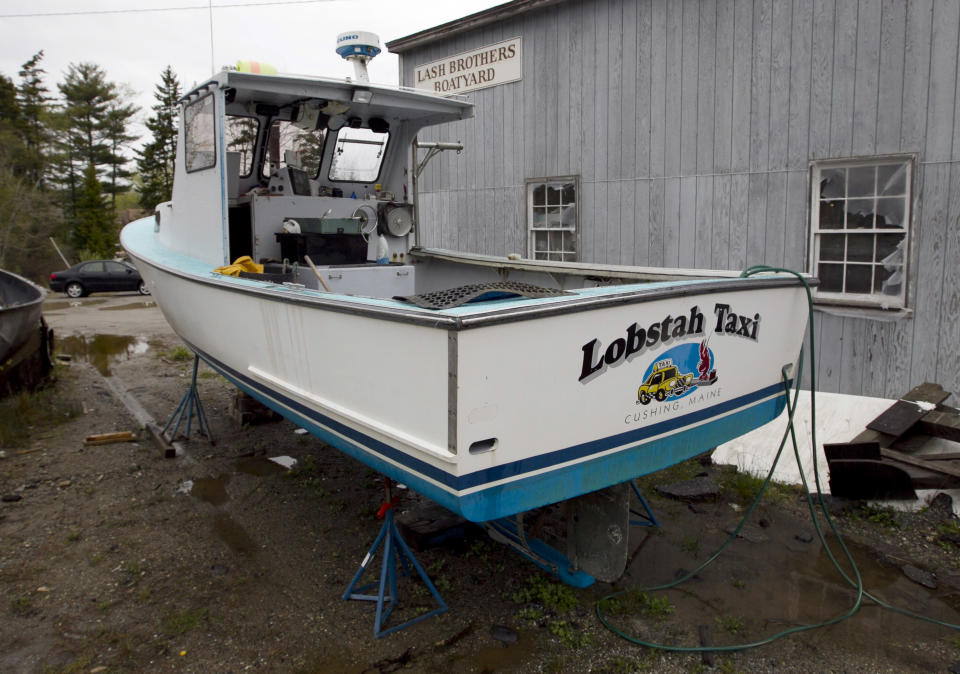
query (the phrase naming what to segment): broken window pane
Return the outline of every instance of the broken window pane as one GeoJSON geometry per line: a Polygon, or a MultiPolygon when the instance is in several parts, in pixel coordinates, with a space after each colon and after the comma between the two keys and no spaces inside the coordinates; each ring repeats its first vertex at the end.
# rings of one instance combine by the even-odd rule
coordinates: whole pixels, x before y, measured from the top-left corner
{"type": "Polygon", "coordinates": [[[842,168],[837,168],[833,169],[822,169],[820,183],[821,188],[820,193],[821,199],[831,199],[842,198],[846,197],[845,182],[846,169],[842,168]]]}
{"type": "Polygon", "coordinates": [[[878,167],[877,185],[878,195],[889,196],[903,196],[906,192],[906,186],[907,164],[903,163],[902,164],[884,165],[878,167]]]}
{"type": "Polygon", "coordinates": [[[876,170],[874,166],[853,166],[848,169],[847,180],[848,180],[847,189],[847,197],[851,198],[868,196],[872,196],[876,193],[875,182],[876,170]]]}
{"type": "Polygon", "coordinates": [[[848,201],[848,210],[846,227],[849,229],[864,228],[873,228],[874,224],[873,216],[874,204],[874,199],[858,199],[848,201]]]}

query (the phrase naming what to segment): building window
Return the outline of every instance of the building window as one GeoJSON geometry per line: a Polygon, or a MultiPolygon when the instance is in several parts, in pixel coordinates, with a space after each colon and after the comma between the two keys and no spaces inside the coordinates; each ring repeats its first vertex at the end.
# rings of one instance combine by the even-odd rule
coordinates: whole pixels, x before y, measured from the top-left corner
{"type": "Polygon", "coordinates": [[[893,157],[870,160],[825,161],[812,164],[810,272],[819,278],[820,284],[814,291],[818,300],[838,303],[886,308],[901,308],[905,305],[906,269],[908,253],[913,158],[893,157]]]}
{"type": "Polygon", "coordinates": [[[528,242],[528,257],[535,259],[559,261],[576,261],[578,256],[577,243],[578,226],[577,205],[578,186],[576,177],[558,177],[550,178],[527,180],[528,242]]]}

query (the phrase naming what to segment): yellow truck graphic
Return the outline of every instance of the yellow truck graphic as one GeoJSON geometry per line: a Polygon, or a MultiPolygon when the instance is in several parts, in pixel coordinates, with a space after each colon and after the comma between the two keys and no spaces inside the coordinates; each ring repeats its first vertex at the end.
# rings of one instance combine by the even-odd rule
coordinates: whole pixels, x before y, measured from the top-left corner
{"type": "Polygon", "coordinates": [[[672,361],[668,359],[656,363],[651,373],[643,384],[638,388],[638,404],[648,405],[653,398],[661,402],[672,396],[680,396],[693,385],[693,374],[682,374],[672,361]]]}

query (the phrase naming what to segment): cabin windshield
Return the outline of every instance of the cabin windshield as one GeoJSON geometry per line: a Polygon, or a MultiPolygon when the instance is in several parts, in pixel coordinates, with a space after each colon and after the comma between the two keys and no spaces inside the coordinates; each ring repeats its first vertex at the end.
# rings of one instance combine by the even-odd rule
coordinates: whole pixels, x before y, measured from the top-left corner
{"type": "Polygon", "coordinates": [[[226,117],[225,138],[226,146],[228,151],[237,153],[239,160],[239,169],[238,174],[241,178],[250,176],[253,166],[256,141],[259,130],[259,120],[253,117],[234,116],[230,115],[226,117]]]}
{"type": "Polygon", "coordinates": [[[312,178],[316,178],[319,174],[320,165],[322,160],[326,133],[324,129],[308,131],[292,122],[283,120],[274,120],[271,125],[267,145],[267,157],[261,168],[263,178],[268,178],[275,172],[287,166],[304,170],[312,178]]]}

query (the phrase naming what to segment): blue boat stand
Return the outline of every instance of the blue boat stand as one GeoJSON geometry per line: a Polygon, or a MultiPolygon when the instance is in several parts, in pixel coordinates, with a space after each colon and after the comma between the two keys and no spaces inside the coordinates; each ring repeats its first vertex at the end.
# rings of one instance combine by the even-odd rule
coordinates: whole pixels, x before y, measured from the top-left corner
{"type": "Polygon", "coordinates": [[[171,442],[175,439],[181,423],[186,415],[186,422],[185,439],[189,439],[193,417],[196,415],[198,422],[199,432],[206,437],[210,442],[214,443],[202,405],[197,388],[197,376],[200,357],[195,353],[191,382],[187,392],[183,397],[161,433],[171,442]],[[171,433],[167,435],[168,428],[176,421],[171,433]]]}
{"type": "Polygon", "coordinates": [[[379,638],[446,611],[448,607],[427,575],[412,553],[400,534],[395,523],[391,493],[391,478],[385,478],[386,500],[378,514],[382,514],[384,522],[373,544],[361,563],[359,568],[342,597],[343,600],[376,601],[376,613],[373,631],[375,638],[379,638]],[[399,600],[396,574],[398,560],[403,576],[410,576],[408,561],[413,567],[439,606],[435,609],[395,626],[384,629],[385,624],[399,600]],[[357,587],[358,582],[382,544],[384,548],[379,582],[373,582],[357,587]],[[364,594],[364,592],[376,586],[376,594],[364,594]]]}
{"type": "Polygon", "coordinates": [[[635,526],[650,526],[659,528],[660,525],[650,509],[649,505],[636,484],[636,480],[631,480],[630,484],[644,512],[641,512],[630,508],[630,513],[640,519],[630,519],[630,525],[635,526]]]}

